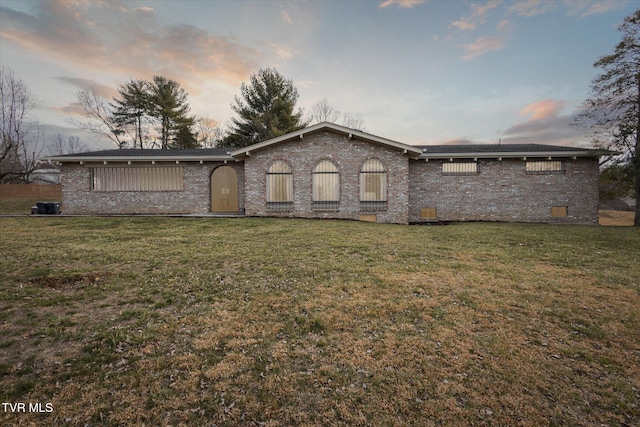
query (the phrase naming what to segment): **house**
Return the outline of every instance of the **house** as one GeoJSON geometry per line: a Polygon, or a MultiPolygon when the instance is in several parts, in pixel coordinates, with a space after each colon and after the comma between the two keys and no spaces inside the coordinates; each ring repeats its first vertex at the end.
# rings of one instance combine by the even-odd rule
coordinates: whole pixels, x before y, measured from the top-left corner
{"type": "Polygon", "coordinates": [[[577,148],[534,144],[512,145],[453,145],[413,146],[331,123],[324,122],[288,134],[239,149],[148,150],[144,149],[111,150],[47,157],[49,161],[61,163],[64,214],[220,214],[275,217],[338,218],[402,224],[441,221],[502,221],[598,224],[598,159],[606,152],[577,148]]]}

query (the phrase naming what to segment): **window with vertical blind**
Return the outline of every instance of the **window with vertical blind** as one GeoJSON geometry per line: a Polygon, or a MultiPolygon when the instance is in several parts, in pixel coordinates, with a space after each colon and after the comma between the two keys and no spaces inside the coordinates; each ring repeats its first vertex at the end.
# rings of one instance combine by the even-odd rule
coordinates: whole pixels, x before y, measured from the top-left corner
{"type": "Polygon", "coordinates": [[[564,162],[561,160],[527,160],[525,163],[525,170],[527,174],[537,174],[560,173],[564,173],[564,162]]]}
{"type": "Polygon", "coordinates": [[[376,159],[369,159],[363,163],[360,172],[360,209],[364,211],[370,211],[383,210],[387,208],[387,172],[382,162],[376,159]]]}
{"type": "Polygon", "coordinates": [[[316,210],[338,210],[340,207],[340,176],[337,167],[331,161],[325,160],[317,164],[313,170],[312,175],[312,207],[316,210]]]}
{"type": "Polygon", "coordinates": [[[267,192],[266,197],[267,209],[273,211],[285,211],[293,209],[293,179],[291,167],[283,161],[276,161],[269,166],[266,176],[266,190],[267,192]]]}
{"type": "Polygon", "coordinates": [[[476,162],[442,162],[442,175],[478,175],[478,166],[476,162]]]}
{"type": "Polygon", "coordinates": [[[134,166],[124,167],[95,167],[91,169],[92,179],[92,190],[97,191],[182,191],[184,188],[184,174],[183,167],[179,166],[134,166]]]}

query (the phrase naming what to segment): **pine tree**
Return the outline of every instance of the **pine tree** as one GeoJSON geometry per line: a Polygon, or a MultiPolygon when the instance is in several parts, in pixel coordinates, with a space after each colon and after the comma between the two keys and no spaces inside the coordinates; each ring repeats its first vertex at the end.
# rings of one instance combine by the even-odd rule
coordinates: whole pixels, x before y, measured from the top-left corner
{"type": "Polygon", "coordinates": [[[228,147],[243,147],[279,136],[306,127],[307,123],[302,120],[303,114],[301,108],[294,113],[296,103],[298,99],[298,92],[291,81],[282,76],[277,70],[269,68],[259,70],[257,74],[252,75],[249,84],[241,83],[241,97],[235,96],[235,103],[232,107],[239,117],[233,118],[229,133],[221,145],[228,147]]]}
{"type": "Polygon", "coordinates": [[[154,76],[150,88],[150,114],[159,121],[160,125],[159,131],[161,138],[161,149],[168,149],[170,144],[180,126],[185,126],[192,127],[195,121],[194,117],[188,115],[190,108],[187,102],[187,94],[176,81],[160,76],[154,76]]]}
{"type": "Polygon", "coordinates": [[[122,133],[132,133],[128,130],[133,127],[133,148],[143,148],[143,123],[150,113],[150,102],[149,83],[143,80],[132,80],[119,87],[119,98],[114,98],[112,105],[113,110],[113,120],[122,133]]]}
{"type": "Polygon", "coordinates": [[[173,141],[169,144],[169,148],[176,149],[188,149],[199,148],[200,144],[197,139],[197,136],[193,132],[189,123],[182,123],[177,126],[175,134],[173,141]]]}

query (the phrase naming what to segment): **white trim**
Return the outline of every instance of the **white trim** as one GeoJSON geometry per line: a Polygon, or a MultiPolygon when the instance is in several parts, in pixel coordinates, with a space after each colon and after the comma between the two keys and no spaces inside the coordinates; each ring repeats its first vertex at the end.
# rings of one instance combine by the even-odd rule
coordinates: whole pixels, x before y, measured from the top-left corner
{"type": "Polygon", "coordinates": [[[164,155],[158,156],[128,156],[124,155],[120,156],[92,156],[88,155],[82,156],[62,156],[42,157],[41,160],[48,161],[54,161],[62,163],[77,163],[84,164],[90,162],[147,162],[151,161],[156,162],[174,162],[178,161],[183,162],[189,162],[226,161],[233,160],[233,157],[229,156],[171,156],[164,155]]]}
{"type": "Polygon", "coordinates": [[[268,147],[275,144],[287,141],[292,139],[299,138],[308,133],[319,131],[325,129],[332,130],[344,134],[349,138],[358,138],[401,150],[415,159],[422,153],[422,148],[409,145],[388,139],[369,134],[343,126],[327,122],[323,122],[291,133],[274,138],[232,151],[230,155],[236,158],[247,156],[253,151],[268,147]]]}
{"type": "Polygon", "coordinates": [[[507,158],[520,158],[525,160],[529,157],[536,158],[561,158],[568,157],[572,158],[583,157],[597,157],[605,155],[597,151],[570,151],[552,151],[530,152],[507,152],[503,151],[489,152],[484,153],[480,152],[455,153],[451,152],[433,153],[424,153],[418,158],[423,159],[459,159],[463,158],[476,159],[483,159],[494,158],[500,160],[507,158]]]}

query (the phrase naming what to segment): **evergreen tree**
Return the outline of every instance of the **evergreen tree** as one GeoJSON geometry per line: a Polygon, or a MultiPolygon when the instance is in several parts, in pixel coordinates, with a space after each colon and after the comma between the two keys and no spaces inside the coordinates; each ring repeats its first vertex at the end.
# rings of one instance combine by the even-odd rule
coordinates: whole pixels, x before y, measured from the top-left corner
{"type": "Polygon", "coordinates": [[[127,133],[131,134],[130,130],[133,126],[133,148],[143,148],[143,121],[149,116],[150,110],[150,102],[149,83],[143,80],[132,80],[119,87],[119,98],[114,98],[112,105],[113,110],[113,119],[117,126],[123,134],[127,133]]]}
{"type": "Polygon", "coordinates": [[[190,129],[193,125],[195,121],[194,117],[188,115],[190,108],[187,102],[187,94],[176,81],[160,76],[154,76],[153,81],[150,86],[150,115],[158,120],[160,124],[159,132],[161,137],[161,148],[165,149],[169,148],[170,143],[181,126],[186,126],[190,129]]]}
{"type": "Polygon", "coordinates": [[[185,149],[200,148],[200,144],[197,139],[197,136],[193,132],[189,123],[180,123],[177,127],[173,141],[169,144],[169,148],[176,149],[185,149]]]}
{"type": "Polygon", "coordinates": [[[633,177],[636,200],[636,209],[634,225],[640,226],[640,158],[638,152],[640,144],[640,9],[626,18],[619,28],[622,33],[622,41],[618,43],[613,54],[603,56],[596,61],[594,66],[602,69],[602,73],[592,81],[592,97],[586,101],[585,110],[578,118],[578,122],[592,128],[596,147],[621,151],[623,154],[618,158],[618,162],[630,165],[633,177]]]}
{"type": "Polygon", "coordinates": [[[229,133],[222,142],[221,146],[232,147],[243,147],[279,136],[306,127],[307,123],[302,121],[303,110],[299,109],[294,113],[296,103],[298,99],[298,92],[291,81],[279,74],[277,70],[269,68],[259,70],[257,74],[252,75],[249,84],[241,83],[241,97],[236,96],[232,109],[238,114],[239,118],[233,118],[229,133]]]}

